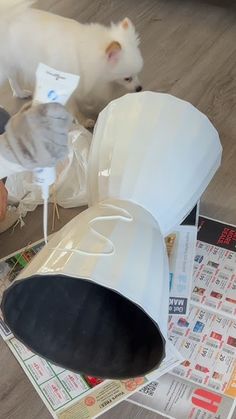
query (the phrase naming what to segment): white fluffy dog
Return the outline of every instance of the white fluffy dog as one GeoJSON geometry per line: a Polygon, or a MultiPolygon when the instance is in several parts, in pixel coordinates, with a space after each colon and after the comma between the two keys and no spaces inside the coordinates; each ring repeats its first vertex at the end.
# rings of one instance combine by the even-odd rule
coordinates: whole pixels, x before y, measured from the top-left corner
{"type": "MultiPolygon", "coordinates": [[[[120,86],[130,91],[140,91],[142,87],[138,79],[138,73],[142,70],[143,62],[139,47],[139,40],[134,27],[130,20],[126,18],[117,24],[111,24],[110,28],[99,24],[81,24],[74,20],[66,18],[30,7],[36,1],[26,0],[0,0],[0,84],[9,79],[14,95],[21,98],[29,97],[29,91],[24,91],[23,86],[28,88],[32,92],[34,88],[36,67],[40,61],[61,71],[69,72],[80,75],[80,83],[73,99],[73,108],[84,114],[99,112],[112,97],[117,95],[117,90],[120,86]]],[[[92,125],[92,121],[85,118],[81,121],[81,114],[79,120],[85,125],[92,125]]]]}

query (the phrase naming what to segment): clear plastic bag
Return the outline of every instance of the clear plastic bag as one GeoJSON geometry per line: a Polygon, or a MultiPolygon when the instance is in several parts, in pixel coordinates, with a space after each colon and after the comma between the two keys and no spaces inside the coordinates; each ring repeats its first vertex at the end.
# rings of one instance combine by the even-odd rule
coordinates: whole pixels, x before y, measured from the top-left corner
{"type": "MultiPolygon", "coordinates": [[[[50,188],[50,202],[56,201],[57,204],[65,208],[69,208],[86,205],[88,201],[87,194],[87,180],[88,158],[89,151],[92,138],[92,134],[81,125],[75,125],[73,129],[69,134],[69,152],[66,160],[59,162],[56,169],[57,173],[57,179],[55,185],[50,188]]],[[[33,211],[38,205],[43,203],[41,195],[41,188],[34,183],[33,173],[29,172],[23,172],[7,177],[6,186],[8,190],[9,198],[9,202],[18,205],[20,216],[25,216],[28,211],[33,211]]]]}

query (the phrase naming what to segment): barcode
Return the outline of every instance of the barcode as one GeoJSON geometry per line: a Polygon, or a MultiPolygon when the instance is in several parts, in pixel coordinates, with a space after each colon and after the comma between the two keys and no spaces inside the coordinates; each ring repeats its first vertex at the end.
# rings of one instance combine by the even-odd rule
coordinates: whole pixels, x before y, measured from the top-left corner
{"type": "Polygon", "coordinates": [[[150,383],[146,386],[139,391],[149,396],[153,397],[158,386],[158,382],[152,382],[150,383]]]}
{"type": "Polygon", "coordinates": [[[222,306],[222,311],[232,314],[232,309],[230,307],[222,306]]]}
{"type": "Polygon", "coordinates": [[[215,308],[216,308],[216,304],[212,302],[208,301],[207,300],[205,304],[210,307],[215,308]]]}
{"type": "Polygon", "coordinates": [[[200,342],[200,338],[195,336],[189,335],[189,337],[188,338],[196,342],[200,342]]]}
{"type": "Polygon", "coordinates": [[[184,333],[184,332],[176,330],[177,329],[173,329],[173,331],[172,331],[174,334],[182,337],[184,333]]]}
{"type": "Polygon", "coordinates": [[[215,383],[209,382],[208,384],[210,388],[217,390],[220,390],[221,388],[221,386],[220,385],[215,383]]]}
{"type": "Polygon", "coordinates": [[[225,352],[230,355],[234,355],[233,356],[235,355],[235,351],[225,347],[223,348],[223,352],[225,352]]]}
{"type": "Polygon", "coordinates": [[[193,375],[189,378],[191,378],[191,380],[200,384],[203,382],[203,379],[200,377],[193,375]]]}
{"type": "Polygon", "coordinates": [[[227,265],[225,266],[224,267],[225,270],[230,272],[233,273],[234,271],[234,267],[232,267],[227,265]]]}
{"type": "Polygon", "coordinates": [[[193,294],[192,293],[191,299],[194,301],[198,302],[199,300],[199,298],[193,294]]]}
{"type": "Polygon", "coordinates": [[[214,342],[211,342],[207,341],[206,344],[207,346],[215,348],[218,348],[218,344],[214,342]]]}
{"type": "Polygon", "coordinates": [[[229,276],[221,272],[221,273],[218,274],[218,278],[221,279],[228,281],[229,280],[229,276]]]}
{"type": "Polygon", "coordinates": [[[177,369],[173,369],[173,371],[172,372],[177,375],[183,377],[185,375],[184,371],[177,369]]]}
{"type": "Polygon", "coordinates": [[[203,273],[208,274],[211,276],[213,275],[213,271],[207,268],[204,268],[203,271],[203,273]]]}

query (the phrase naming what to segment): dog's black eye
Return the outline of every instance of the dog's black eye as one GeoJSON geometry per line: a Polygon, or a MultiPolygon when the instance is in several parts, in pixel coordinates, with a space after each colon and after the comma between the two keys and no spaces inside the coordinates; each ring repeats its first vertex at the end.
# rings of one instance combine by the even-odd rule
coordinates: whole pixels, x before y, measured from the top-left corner
{"type": "Polygon", "coordinates": [[[133,78],[132,80],[132,77],[127,77],[123,79],[128,82],[132,82],[133,78]]]}

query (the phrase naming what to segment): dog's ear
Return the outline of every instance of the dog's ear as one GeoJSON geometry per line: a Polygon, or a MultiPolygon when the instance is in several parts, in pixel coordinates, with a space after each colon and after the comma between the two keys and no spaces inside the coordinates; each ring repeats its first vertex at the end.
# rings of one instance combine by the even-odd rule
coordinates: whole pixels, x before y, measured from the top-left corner
{"type": "Polygon", "coordinates": [[[126,18],[123,19],[120,23],[121,27],[126,30],[132,27],[133,27],[133,25],[130,19],[126,17],[126,18]]]}
{"type": "Polygon", "coordinates": [[[109,62],[115,63],[117,62],[122,48],[120,43],[116,41],[112,41],[108,46],[105,51],[109,62]]]}

